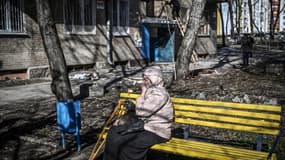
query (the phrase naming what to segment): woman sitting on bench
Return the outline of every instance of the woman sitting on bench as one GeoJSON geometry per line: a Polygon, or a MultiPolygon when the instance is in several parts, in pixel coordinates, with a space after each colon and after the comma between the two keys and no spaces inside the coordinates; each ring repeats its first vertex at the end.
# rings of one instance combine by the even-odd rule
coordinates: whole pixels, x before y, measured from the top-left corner
{"type": "Polygon", "coordinates": [[[108,132],[105,146],[104,155],[104,160],[145,160],[149,149],[152,145],[165,142],[169,140],[171,136],[171,127],[173,120],[174,114],[173,110],[173,106],[168,93],[164,86],[161,70],[159,66],[151,66],[146,69],[143,74],[143,83],[141,87],[142,91],[141,95],[137,98],[136,103],[136,114],[140,120],[143,120],[144,124],[144,131],[133,132],[126,134],[120,134],[117,120],[108,132]]]}

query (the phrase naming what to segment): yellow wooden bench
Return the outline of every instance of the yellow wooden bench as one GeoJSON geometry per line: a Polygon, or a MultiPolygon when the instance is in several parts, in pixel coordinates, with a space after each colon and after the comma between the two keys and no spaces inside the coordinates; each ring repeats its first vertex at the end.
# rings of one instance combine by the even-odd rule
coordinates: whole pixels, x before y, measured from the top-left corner
{"type": "MultiPolygon", "coordinates": [[[[259,140],[257,144],[259,150],[261,149],[262,141],[262,135],[267,135],[276,136],[274,143],[270,151],[266,152],[259,151],[232,146],[228,146],[206,142],[202,142],[194,140],[177,138],[171,138],[171,140],[165,143],[155,145],[151,148],[153,149],[189,157],[194,157],[204,159],[227,160],[235,160],[239,159],[246,160],[262,160],[269,159],[276,160],[276,155],[274,151],[280,135],[281,111],[281,106],[263,105],[237,103],[214,101],[199,100],[180,98],[171,98],[174,105],[175,113],[175,123],[190,125],[195,125],[232,130],[252,133],[256,133],[259,140]]],[[[124,99],[135,99],[140,95],[136,94],[126,93],[121,93],[118,105],[106,123],[104,128],[100,135],[96,144],[88,160],[93,160],[99,152],[105,142],[105,136],[114,118],[118,118],[123,114],[124,110],[122,103],[124,99]]],[[[187,138],[186,134],[184,137],[187,138]]]]}

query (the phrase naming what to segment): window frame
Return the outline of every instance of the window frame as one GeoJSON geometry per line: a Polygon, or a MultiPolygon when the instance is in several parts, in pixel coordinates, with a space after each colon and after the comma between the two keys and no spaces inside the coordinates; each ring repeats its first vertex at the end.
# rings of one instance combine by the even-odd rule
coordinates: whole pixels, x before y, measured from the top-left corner
{"type": "MultiPolygon", "coordinates": [[[[63,0],[63,20],[64,20],[63,24],[63,28],[64,34],[77,35],[96,35],[97,26],[97,0],[91,0],[94,4],[91,9],[92,14],[96,17],[92,17],[92,19],[95,21],[91,23],[95,24],[94,25],[92,31],[88,31],[82,30],[84,31],[79,31],[73,30],[75,31],[68,31],[66,28],[66,5],[67,1],[72,1],[72,0],[63,0]]],[[[81,25],[81,27],[85,28],[85,17],[84,8],[85,0],[74,0],[73,1],[77,1],[79,2],[81,6],[79,7],[81,8],[80,15],[81,19],[83,19],[84,20],[81,25]]],[[[71,24],[72,30],[74,29],[75,25],[76,24],[71,24]]]]}
{"type": "Polygon", "coordinates": [[[209,12],[208,10],[205,10],[203,16],[202,15],[202,20],[204,23],[200,25],[199,31],[198,32],[198,36],[209,36],[210,34],[210,27],[211,29],[209,22],[210,17],[209,12]]]}
{"type": "MultiPolygon", "coordinates": [[[[12,9],[11,2],[13,0],[7,0],[8,3],[7,3],[5,7],[3,5],[3,8],[7,8],[5,16],[3,13],[3,16],[6,22],[6,25],[5,29],[1,30],[0,28],[0,35],[26,35],[25,19],[25,15],[23,11],[24,9],[24,0],[17,0],[18,3],[19,1],[20,6],[20,10],[12,9]],[[17,14],[19,19],[15,20],[12,20],[10,12],[12,10],[14,10],[14,12],[20,12],[18,13],[17,14]],[[18,25],[21,25],[19,30],[15,31],[12,30],[12,22],[18,23],[18,25]],[[10,6],[7,6],[8,5],[10,6]]],[[[1,13],[1,9],[0,7],[0,11],[1,13]]],[[[4,9],[3,12],[5,11],[4,9]]]]}
{"type": "Polygon", "coordinates": [[[128,36],[130,32],[129,33],[130,29],[130,26],[129,28],[130,22],[130,0],[113,0],[112,17],[113,25],[112,32],[113,36],[128,36]],[[126,17],[126,25],[125,27],[121,26],[120,21],[121,14],[120,7],[120,2],[123,2],[121,1],[126,2],[127,2],[127,11],[125,19],[126,17]],[[118,3],[115,5],[117,6],[116,10],[117,22],[118,25],[114,26],[114,3],[118,3]]]}

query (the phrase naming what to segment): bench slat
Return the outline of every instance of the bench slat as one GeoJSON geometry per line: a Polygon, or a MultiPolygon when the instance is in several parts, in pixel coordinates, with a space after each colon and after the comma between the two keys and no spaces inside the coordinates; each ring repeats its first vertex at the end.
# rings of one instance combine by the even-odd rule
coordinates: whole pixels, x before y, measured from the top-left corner
{"type": "MultiPolygon", "coordinates": [[[[195,151],[196,150],[201,150],[208,153],[213,152],[213,148],[215,148],[215,155],[225,155],[225,152],[228,152],[232,154],[233,155],[240,157],[256,156],[258,156],[261,154],[256,154],[256,151],[252,152],[249,151],[251,150],[241,150],[238,148],[226,148],[225,150],[225,146],[217,145],[216,144],[212,145],[208,143],[194,143],[188,142],[184,144],[180,142],[172,142],[167,144],[168,145],[170,145],[177,148],[188,149],[191,147],[191,150],[195,151]]],[[[161,144],[161,146],[166,145],[166,144],[161,144]]],[[[263,154],[262,157],[264,156],[263,154]]]]}
{"type": "MultiPolygon", "coordinates": [[[[250,157],[256,156],[259,157],[263,157],[263,158],[267,155],[261,154],[255,151],[254,153],[248,152],[250,150],[241,150],[238,148],[229,148],[225,149],[224,147],[219,145],[211,146],[207,146],[203,144],[196,145],[189,144],[189,142],[188,143],[186,147],[185,145],[178,143],[170,143],[166,145],[170,145],[173,147],[181,149],[187,149],[191,148],[191,150],[201,152],[214,154],[215,156],[219,155],[220,156],[231,155],[231,157],[235,157],[235,159],[241,158],[242,157],[243,159],[247,159],[250,157]],[[214,153],[212,153],[213,151],[213,149],[215,149],[214,153]],[[231,154],[226,154],[226,153],[230,153],[231,154]],[[190,145],[191,145],[191,147],[189,146],[190,145]]],[[[161,146],[163,146],[162,144],[161,146]]]]}
{"type": "Polygon", "coordinates": [[[210,127],[217,128],[229,129],[234,130],[248,132],[259,133],[263,134],[276,135],[279,133],[279,130],[275,129],[271,129],[258,127],[251,126],[237,125],[222,123],[206,121],[190,119],[191,118],[184,119],[186,118],[175,118],[175,122],[180,123],[186,124],[190,124],[204,126],[210,127]]]}
{"type": "MultiPolygon", "coordinates": [[[[268,153],[244,149],[225,146],[203,142],[199,142],[191,140],[185,140],[174,138],[173,138],[168,142],[164,143],[155,145],[151,148],[153,149],[171,152],[174,153],[186,156],[197,157],[211,159],[225,159],[234,160],[238,159],[251,160],[262,160],[266,159],[268,153]]],[[[276,155],[274,154],[272,159],[276,159],[276,155]]]]}
{"type": "MultiPolygon", "coordinates": [[[[229,108],[244,109],[256,110],[265,111],[280,112],[281,114],[281,106],[264,105],[254,104],[235,103],[230,102],[212,101],[200,100],[192,99],[180,98],[176,98],[172,97],[171,99],[173,103],[192,104],[199,105],[214,106],[227,107],[229,108]]],[[[121,93],[120,96],[122,98],[129,98],[136,99],[139,95],[140,94],[126,93],[121,93]]]]}
{"type": "Polygon", "coordinates": [[[222,153],[224,153],[225,150],[232,153],[232,154],[241,155],[258,155],[256,156],[263,155],[258,153],[263,153],[266,155],[267,152],[262,152],[253,150],[249,150],[240,148],[223,145],[210,143],[198,141],[193,140],[189,139],[185,140],[185,139],[172,138],[167,144],[168,145],[178,146],[178,148],[189,148],[190,146],[196,149],[202,149],[207,151],[211,151],[215,146],[215,152],[222,153]]]}
{"type": "Polygon", "coordinates": [[[228,102],[214,101],[199,100],[193,99],[172,98],[171,98],[172,102],[175,103],[192,104],[198,105],[211,106],[215,106],[231,108],[242,109],[256,110],[265,111],[277,112],[281,112],[281,108],[280,106],[266,105],[253,104],[237,103],[228,102]]]}
{"type": "Polygon", "coordinates": [[[281,116],[279,115],[267,113],[261,113],[245,111],[228,109],[215,108],[209,107],[199,107],[191,105],[178,105],[174,104],[175,111],[176,110],[183,110],[194,111],[198,112],[211,113],[227,115],[238,116],[254,118],[266,119],[280,121],[281,116]]]}
{"type": "Polygon", "coordinates": [[[218,121],[223,122],[228,122],[241,124],[248,125],[265,127],[274,128],[279,128],[280,124],[279,122],[270,122],[263,120],[256,120],[245,118],[234,117],[224,116],[220,116],[222,115],[217,116],[212,114],[202,113],[197,113],[186,111],[180,111],[176,110],[175,112],[175,116],[178,117],[184,116],[182,117],[196,118],[201,119],[218,121]]]}

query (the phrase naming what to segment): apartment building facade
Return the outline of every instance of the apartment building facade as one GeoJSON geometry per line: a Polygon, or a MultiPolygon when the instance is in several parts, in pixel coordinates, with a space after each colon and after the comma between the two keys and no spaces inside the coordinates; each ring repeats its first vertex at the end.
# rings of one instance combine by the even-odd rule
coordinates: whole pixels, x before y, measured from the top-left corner
{"type": "MultiPolygon", "coordinates": [[[[173,55],[177,52],[177,47],[182,38],[177,29],[176,22],[172,20],[171,11],[165,0],[140,0],[136,1],[130,0],[59,0],[51,4],[52,13],[63,52],[68,66],[70,67],[75,66],[90,65],[90,66],[102,63],[106,64],[111,63],[131,61],[135,63],[140,63],[146,58],[152,61],[162,60],[156,57],[161,47],[168,51],[167,47],[170,47],[173,55]],[[154,40],[159,47],[150,48],[152,43],[145,40],[146,35],[151,35],[147,38],[154,40]],[[145,54],[143,47],[149,47],[150,55],[145,54]],[[173,34],[175,37],[175,43],[168,43],[173,34]],[[160,14],[164,6],[169,8],[160,14]],[[150,27],[145,30],[141,30],[143,26],[150,27]],[[166,39],[166,41],[161,41],[161,37],[166,39]]],[[[21,71],[25,72],[30,67],[49,65],[45,52],[37,20],[36,5],[36,0],[0,0],[0,72],[21,71]]],[[[208,11],[206,17],[211,17],[206,21],[211,21],[211,23],[207,23],[208,29],[203,36],[207,38],[211,33],[211,37],[215,37],[215,23],[212,23],[216,17],[215,5],[218,1],[207,0],[207,4],[208,11]]]]}
{"type": "MultiPolygon", "coordinates": [[[[255,33],[269,33],[270,31],[270,24],[276,24],[271,27],[273,28],[275,32],[285,31],[285,14],[284,10],[285,0],[272,0],[272,11],[271,9],[271,5],[269,1],[268,0],[264,0],[252,1],[252,13],[253,17],[254,18],[250,19],[249,7],[248,0],[243,0],[238,4],[239,3],[234,3],[232,7],[233,9],[233,22],[235,27],[233,32],[238,33],[238,29],[240,33],[251,33],[252,30],[254,34],[255,33]],[[271,17],[271,13],[272,15],[272,20],[271,17]]],[[[231,25],[230,26],[229,8],[228,3],[223,3],[222,6],[222,16],[225,23],[224,24],[224,28],[228,28],[226,30],[226,34],[230,35],[231,25]]],[[[218,34],[222,32],[218,31],[218,34]]]]}

